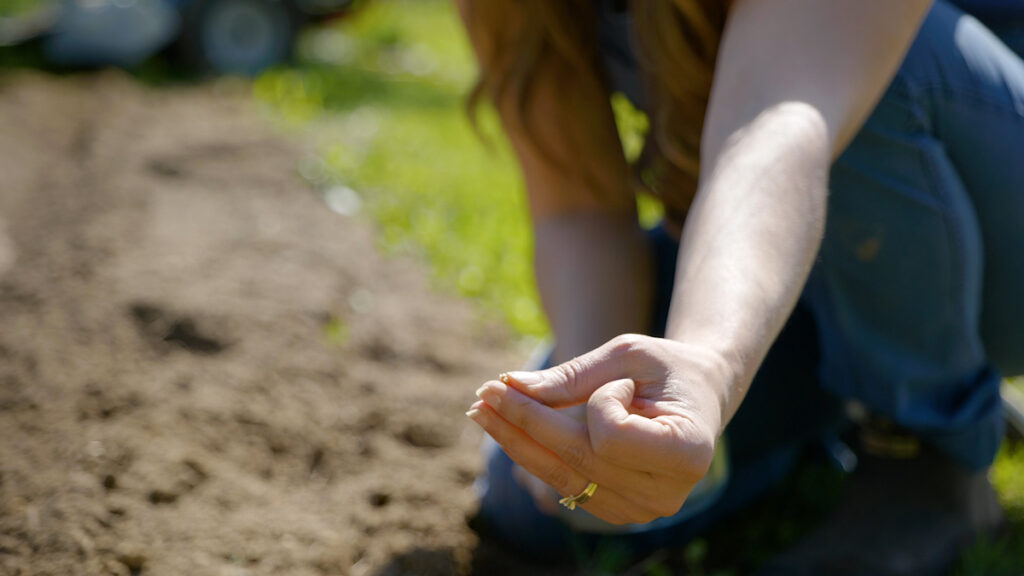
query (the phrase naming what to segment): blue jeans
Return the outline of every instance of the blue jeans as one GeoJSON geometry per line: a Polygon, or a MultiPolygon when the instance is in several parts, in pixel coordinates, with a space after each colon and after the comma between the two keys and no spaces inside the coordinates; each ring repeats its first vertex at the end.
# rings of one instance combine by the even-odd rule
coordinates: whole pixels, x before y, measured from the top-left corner
{"type": "MultiPolygon", "coordinates": [[[[990,465],[1004,433],[998,388],[1001,375],[1024,373],[1024,63],[976,20],[941,1],[931,10],[899,71],[869,119],[831,170],[827,228],[817,261],[798,306],[761,367],[742,406],[727,428],[732,477],[723,495],[710,509],[675,526],[617,537],[636,549],[682,542],[718,518],[750,501],[785,475],[803,443],[820,436],[838,420],[838,399],[858,401],[874,413],[896,421],[971,470],[990,465]]],[[[492,445],[481,486],[481,518],[499,538],[535,557],[557,555],[577,536],[557,519],[542,514],[512,477],[512,461],[492,445]]],[[[652,335],[663,325],[674,271],[675,245],[657,232],[652,241],[658,264],[659,315],[652,335]]],[[[628,78],[621,69],[610,78],[628,78]]]]}
{"type": "Polygon", "coordinates": [[[1009,375],[1024,372],[1024,304],[1020,297],[1024,283],[1024,63],[972,18],[940,2],[932,10],[892,84],[852,144],[832,167],[827,231],[820,256],[804,295],[818,323],[822,358],[821,381],[826,388],[841,397],[857,399],[873,410],[919,433],[970,469],[989,465],[1003,436],[998,386],[1000,370],[1009,375]]]}

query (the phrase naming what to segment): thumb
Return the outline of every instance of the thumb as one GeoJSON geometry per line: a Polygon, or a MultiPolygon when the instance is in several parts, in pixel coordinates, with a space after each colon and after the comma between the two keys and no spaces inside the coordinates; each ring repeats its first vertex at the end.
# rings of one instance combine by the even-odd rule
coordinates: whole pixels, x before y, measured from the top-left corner
{"type": "Polygon", "coordinates": [[[500,375],[502,381],[537,400],[553,408],[561,408],[585,403],[596,390],[610,381],[627,377],[623,355],[622,337],[618,337],[596,349],[564,363],[544,370],[534,371],[515,371],[500,375]]]}
{"type": "Polygon", "coordinates": [[[637,462],[661,462],[678,450],[677,442],[671,429],[662,422],[636,413],[630,409],[636,390],[634,381],[630,379],[618,379],[610,382],[596,390],[588,401],[587,414],[587,423],[592,447],[597,454],[608,461],[631,468],[635,467],[637,462]]]}

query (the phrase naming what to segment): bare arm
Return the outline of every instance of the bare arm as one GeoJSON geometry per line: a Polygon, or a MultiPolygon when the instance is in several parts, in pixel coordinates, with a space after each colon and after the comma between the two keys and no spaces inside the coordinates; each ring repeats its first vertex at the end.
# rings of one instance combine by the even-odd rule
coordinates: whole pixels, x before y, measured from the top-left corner
{"type": "Polygon", "coordinates": [[[797,299],[817,251],[824,226],[829,166],[866,118],[899,65],[929,5],[929,0],[862,0],[839,2],[812,0],[738,0],[731,9],[721,48],[703,137],[702,180],[685,229],[667,337],[713,351],[727,362],[732,377],[717,391],[722,407],[722,425],[732,416],[756,370],[797,299]]]}
{"type": "MultiPolygon", "coordinates": [[[[508,99],[497,103],[505,130],[515,150],[524,176],[534,233],[534,265],[540,297],[556,338],[555,362],[562,362],[592,349],[619,333],[647,331],[650,312],[650,259],[644,235],[637,225],[635,201],[629,188],[629,172],[616,131],[607,93],[594,74],[585,74],[563,62],[550,58],[538,63],[524,118],[519,118],[514,103],[508,99]]],[[[518,26],[516,6],[501,0],[459,0],[458,4],[476,51],[483,56],[501,36],[518,26]],[[502,11],[473,19],[469,10],[502,11]],[[488,30],[488,20],[501,23],[488,30]]]]}
{"type": "Polygon", "coordinates": [[[857,131],[896,70],[930,4],[928,0],[738,0],[732,5],[720,50],[702,145],[702,179],[685,227],[667,339],[624,335],[567,363],[545,371],[514,374],[505,382],[486,382],[470,415],[500,443],[513,459],[565,495],[577,494],[591,481],[601,486],[583,508],[612,523],[643,522],[677,511],[696,482],[706,473],[719,434],[742,400],[748,384],[796,300],[819,245],[825,216],[827,176],[831,161],[857,131]],[[587,424],[574,423],[552,408],[587,402],[587,424]]]}

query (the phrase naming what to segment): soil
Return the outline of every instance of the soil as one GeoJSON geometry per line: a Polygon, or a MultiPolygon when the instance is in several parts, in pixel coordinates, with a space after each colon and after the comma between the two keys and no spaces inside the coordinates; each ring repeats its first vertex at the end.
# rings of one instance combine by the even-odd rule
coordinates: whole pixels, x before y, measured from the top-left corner
{"type": "Polygon", "coordinates": [[[479,382],[522,361],[502,329],[485,324],[466,302],[433,290],[419,262],[376,254],[373,228],[366,221],[335,215],[296,174],[309,145],[270,126],[241,84],[150,89],[119,73],[106,72],[58,78],[29,72],[0,76],[0,574],[242,575],[269,574],[415,575],[539,573],[478,539],[466,522],[476,506],[471,484],[479,469],[480,431],[463,415],[479,382]]]}

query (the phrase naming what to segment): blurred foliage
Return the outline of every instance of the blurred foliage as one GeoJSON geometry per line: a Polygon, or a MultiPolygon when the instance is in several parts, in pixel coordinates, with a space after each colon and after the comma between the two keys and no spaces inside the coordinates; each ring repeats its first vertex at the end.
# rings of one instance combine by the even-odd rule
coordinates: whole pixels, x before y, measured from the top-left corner
{"type": "Polygon", "coordinates": [[[33,9],[48,3],[47,0],[0,0],[0,18],[18,15],[29,11],[33,9]]]}
{"type": "MultiPolygon", "coordinates": [[[[643,148],[645,136],[649,128],[649,122],[647,116],[642,112],[636,109],[624,95],[616,93],[611,97],[611,105],[622,143],[624,153],[628,161],[633,162],[638,158],[643,148]]],[[[651,228],[657,225],[663,217],[663,208],[659,200],[648,194],[639,194],[637,198],[638,219],[641,225],[647,228],[651,228]]]]}
{"type": "Polygon", "coordinates": [[[321,149],[321,156],[300,168],[305,178],[321,189],[340,183],[360,193],[365,208],[378,225],[384,249],[419,252],[427,257],[439,282],[483,303],[485,309],[498,314],[519,333],[540,337],[547,329],[533,286],[531,241],[520,178],[492,110],[482,109],[479,120],[487,145],[474,133],[464,112],[463,97],[475,77],[474,61],[450,2],[420,1],[375,1],[337,26],[316,30],[302,39],[298,67],[267,72],[254,82],[255,97],[274,106],[288,121],[305,122],[331,117],[331,141],[321,149]]]}
{"type": "MultiPolygon", "coordinates": [[[[493,110],[484,105],[477,116],[479,135],[474,133],[464,109],[464,97],[475,77],[475,63],[451,2],[420,0],[375,1],[338,25],[308,33],[300,44],[297,68],[268,71],[254,82],[255,97],[274,106],[287,121],[302,123],[330,117],[335,136],[322,150],[320,159],[305,167],[302,174],[320,188],[340,183],[362,193],[365,206],[381,230],[382,243],[387,250],[417,250],[427,257],[437,278],[500,316],[518,333],[539,338],[548,331],[535,291],[532,267],[532,241],[520,177],[493,110]]],[[[648,121],[621,96],[612,103],[624,136],[624,148],[631,158],[639,153],[648,121]]],[[[660,219],[661,210],[656,200],[644,196],[638,205],[643,224],[651,226],[660,219]]]]}
{"type": "Polygon", "coordinates": [[[1007,528],[1002,536],[994,540],[980,542],[966,552],[954,574],[961,576],[1019,576],[1024,573],[1024,444],[1006,442],[1000,451],[990,476],[1006,515],[1007,528]]]}
{"type": "MultiPolygon", "coordinates": [[[[0,0],[0,73],[7,69],[31,67],[36,68],[45,68],[45,61],[38,43],[32,42],[24,43],[22,32],[27,21],[35,21],[37,16],[48,9],[54,7],[54,0],[0,0]]],[[[36,29],[30,24],[29,28],[36,29]]]]}
{"type": "MultiPolygon", "coordinates": [[[[296,67],[269,71],[254,81],[255,97],[273,107],[288,123],[324,125],[331,135],[318,156],[299,167],[304,177],[326,194],[340,185],[358,192],[362,206],[377,223],[385,250],[418,252],[427,258],[439,282],[479,301],[522,334],[540,336],[547,331],[534,289],[531,262],[531,238],[518,172],[492,110],[482,109],[480,121],[484,142],[473,133],[463,109],[463,97],[474,77],[473,59],[450,3],[438,0],[376,0],[349,18],[303,37],[296,67]]],[[[678,552],[681,556],[667,562],[695,574],[726,574],[752,570],[812,528],[834,503],[842,486],[842,476],[826,466],[812,466],[799,470],[751,511],[678,552]]],[[[1002,538],[972,547],[958,567],[956,574],[1017,575],[1024,570],[1024,450],[1008,443],[1000,453],[991,475],[1007,513],[1010,528],[1002,538]]],[[[638,154],[648,121],[623,98],[615,97],[612,102],[628,157],[638,154]]],[[[594,573],[617,573],[632,562],[612,547],[579,562],[594,573]]],[[[662,214],[655,199],[638,199],[641,222],[651,226],[662,214]]],[[[659,574],[667,568],[661,557],[651,557],[629,572],[659,574]]],[[[341,324],[324,327],[332,340],[343,341],[345,332],[341,324]]]]}

